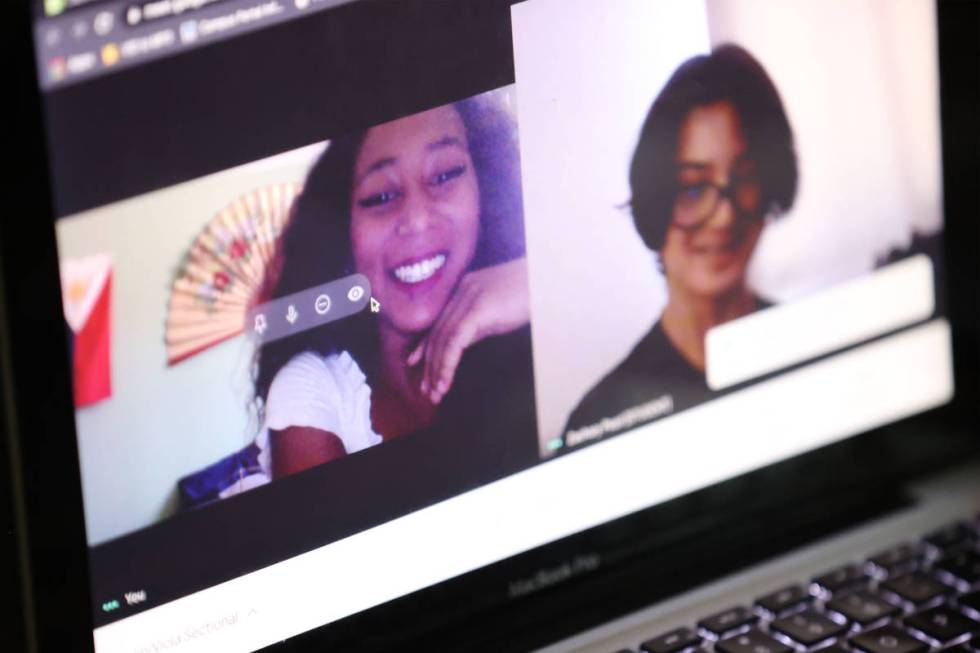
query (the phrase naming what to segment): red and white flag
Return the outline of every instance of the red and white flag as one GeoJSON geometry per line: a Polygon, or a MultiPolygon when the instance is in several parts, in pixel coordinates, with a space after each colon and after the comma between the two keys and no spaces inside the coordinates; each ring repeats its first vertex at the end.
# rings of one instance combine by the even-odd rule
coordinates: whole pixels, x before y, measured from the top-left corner
{"type": "Polygon", "coordinates": [[[72,354],[75,406],[81,407],[106,399],[111,395],[110,347],[111,341],[111,300],[112,260],[109,255],[100,254],[86,257],[63,259],[60,264],[63,302],[65,317],[72,334],[72,354]]]}

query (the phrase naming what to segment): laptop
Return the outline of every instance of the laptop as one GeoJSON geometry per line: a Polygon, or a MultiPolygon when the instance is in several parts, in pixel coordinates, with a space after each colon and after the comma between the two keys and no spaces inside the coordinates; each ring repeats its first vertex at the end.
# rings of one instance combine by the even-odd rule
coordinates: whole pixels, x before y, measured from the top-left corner
{"type": "Polygon", "coordinates": [[[977,402],[977,3],[586,0],[21,0],[9,39],[18,46],[18,182],[0,236],[4,421],[11,580],[22,650],[124,652],[389,650],[696,653],[976,653],[980,638],[980,469],[977,402]]]}

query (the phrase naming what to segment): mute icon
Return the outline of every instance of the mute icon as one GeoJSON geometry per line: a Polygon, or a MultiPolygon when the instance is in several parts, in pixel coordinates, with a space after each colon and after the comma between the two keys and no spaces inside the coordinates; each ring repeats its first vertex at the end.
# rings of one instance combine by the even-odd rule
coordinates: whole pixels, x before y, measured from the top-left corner
{"type": "Polygon", "coordinates": [[[291,325],[295,323],[299,316],[298,312],[294,305],[290,304],[287,310],[286,319],[291,325]]]}

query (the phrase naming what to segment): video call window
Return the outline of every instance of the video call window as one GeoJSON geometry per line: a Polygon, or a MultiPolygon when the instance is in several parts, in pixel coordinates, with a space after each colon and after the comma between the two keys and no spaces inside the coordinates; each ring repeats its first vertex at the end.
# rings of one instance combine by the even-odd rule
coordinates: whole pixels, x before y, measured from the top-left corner
{"type": "MultiPolygon", "coordinates": [[[[76,380],[93,379],[102,391],[77,404],[90,539],[104,540],[168,517],[407,437],[424,450],[429,432],[465,441],[467,434],[492,427],[483,416],[505,402],[533,420],[528,289],[517,130],[512,87],[506,87],[339,136],[328,141],[61,220],[58,225],[65,288],[91,297],[77,302],[88,330],[74,326],[76,380]],[[108,468],[121,470],[122,482],[139,490],[123,504],[104,478],[108,468]],[[365,281],[340,294],[332,291],[351,278],[365,281]],[[132,248],[149,233],[159,234],[151,247],[132,248]],[[526,388],[519,399],[508,396],[508,388],[526,388]],[[128,425],[127,438],[111,442],[128,425]],[[163,446],[177,455],[158,456],[163,446]]],[[[371,461],[358,463],[370,478],[371,461]]]]}
{"type": "Polygon", "coordinates": [[[519,84],[525,207],[527,216],[540,452],[546,458],[681,412],[847,347],[942,314],[940,242],[942,231],[937,94],[920,91],[937,88],[934,31],[921,27],[935,22],[928,5],[910,3],[895,13],[875,4],[713,2],[660,5],[636,0],[607,3],[536,0],[513,7],[515,63],[519,84]],[[850,45],[845,49],[827,49],[826,43],[839,37],[850,45]]]}
{"type": "MultiPolygon", "coordinates": [[[[709,2],[672,10],[666,23],[648,3],[573,3],[560,10],[549,0],[514,6],[515,67],[522,94],[512,86],[426,109],[313,145],[63,219],[58,224],[69,330],[73,337],[79,434],[90,539],[96,543],[302,472],[333,469],[342,458],[370,470],[377,445],[411,440],[418,451],[385,454],[406,464],[404,483],[411,483],[413,461],[452,456],[431,442],[483,438],[467,455],[512,470],[705,403],[755,381],[931,316],[937,311],[940,230],[937,100],[908,90],[935,83],[935,70],[911,67],[922,83],[903,85],[892,73],[906,55],[883,51],[887,38],[820,61],[826,76],[815,80],[800,73],[817,55],[819,43],[800,34],[832,28],[833,12],[811,8],[783,12],[779,34],[755,32],[744,19],[757,9],[709,2]],[[868,125],[886,118],[891,125],[925,125],[905,141],[868,125]],[[584,60],[569,49],[588,36],[606,55],[584,60]],[[126,469],[133,492],[121,497],[105,469],[126,469]],[[829,106],[826,97],[859,96],[862,102],[829,106]],[[599,11],[610,21],[606,32],[592,31],[599,11]]],[[[919,8],[882,23],[873,4],[851,12],[886,35],[909,34],[919,8]]]]}

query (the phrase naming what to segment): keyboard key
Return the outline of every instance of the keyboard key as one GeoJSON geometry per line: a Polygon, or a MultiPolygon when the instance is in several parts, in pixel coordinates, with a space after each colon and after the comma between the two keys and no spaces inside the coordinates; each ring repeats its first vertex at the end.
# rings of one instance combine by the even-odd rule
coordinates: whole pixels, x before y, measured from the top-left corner
{"type": "Polygon", "coordinates": [[[847,630],[846,626],[837,623],[811,609],[780,619],[774,620],[769,627],[808,647],[832,637],[836,636],[847,630]]]}
{"type": "Polygon", "coordinates": [[[906,567],[918,561],[921,557],[924,551],[921,543],[904,543],[870,557],[869,561],[890,574],[897,569],[906,567]]]}
{"type": "Polygon", "coordinates": [[[947,551],[957,549],[967,545],[974,541],[976,537],[976,533],[960,521],[928,534],[923,540],[943,551],[947,551]]]}
{"type": "Polygon", "coordinates": [[[816,577],[812,580],[830,593],[835,593],[843,589],[855,586],[865,582],[869,579],[861,566],[854,564],[849,564],[816,577]]]}
{"type": "Polygon", "coordinates": [[[958,603],[962,606],[964,606],[980,614],[980,589],[967,594],[963,595],[958,598],[958,603]]]}
{"type": "Polygon", "coordinates": [[[827,603],[827,607],[841,614],[851,621],[863,626],[889,616],[895,615],[900,611],[898,607],[879,596],[869,591],[863,591],[857,593],[834,599],[827,603]]]}
{"type": "Polygon", "coordinates": [[[721,653],[792,653],[793,649],[789,646],[780,642],[755,629],[721,640],[715,645],[715,649],[721,653]]]}
{"type": "Polygon", "coordinates": [[[756,600],[756,604],[774,614],[779,614],[787,610],[801,605],[810,601],[812,597],[808,591],[803,587],[799,585],[793,585],[764,596],[756,600]]]}
{"type": "Polygon", "coordinates": [[[970,584],[980,581],[980,555],[972,551],[964,551],[962,552],[953,554],[939,561],[935,565],[936,569],[947,572],[953,576],[970,584]]]}
{"type": "Polygon", "coordinates": [[[835,643],[825,647],[814,650],[812,653],[852,653],[852,652],[840,645],[835,643]]]}
{"type": "Polygon", "coordinates": [[[698,622],[699,626],[716,634],[720,635],[733,629],[738,628],[753,623],[758,620],[758,616],[748,608],[742,606],[738,606],[706,618],[698,622]]]}
{"type": "Polygon", "coordinates": [[[894,626],[887,625],[858,635],[849,640],[852,645],[869,653],[924,653],[930,649],[928,645],[894,626]]]}
{"type": "Polygon", "coordinates": [[[942,642],[948,641],[969,633],[977,632],[980,627],[980,623],[964,616],[949,606],[942,605],[916,614],[905,619],[905,624],[920,631],[933,638],[942,642]]]}
{"type": "Polygon", "coordinates": [[[693,629],[686,627],[681,627],[641,643],[640,650],[646,653],[675,653],[689,647],[698,645],[702,640],[693,629]]]}
{"type": "Polygon", "coordinates": [[[882,583],[880,587],[896,594],[902,598],[915,604],[925,603],[948,592],[950,588],[922,572],[919,571],[890,579],[882,583]]]}

